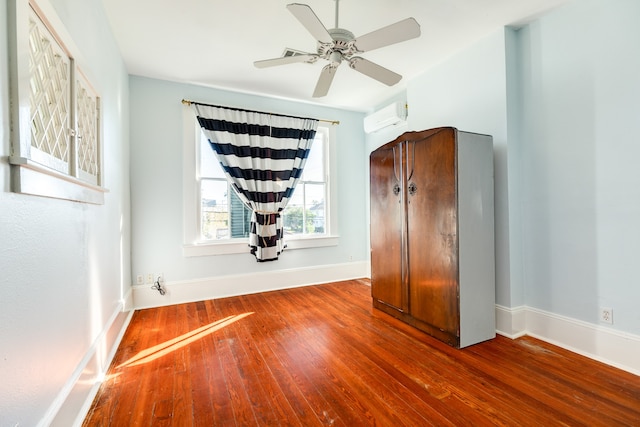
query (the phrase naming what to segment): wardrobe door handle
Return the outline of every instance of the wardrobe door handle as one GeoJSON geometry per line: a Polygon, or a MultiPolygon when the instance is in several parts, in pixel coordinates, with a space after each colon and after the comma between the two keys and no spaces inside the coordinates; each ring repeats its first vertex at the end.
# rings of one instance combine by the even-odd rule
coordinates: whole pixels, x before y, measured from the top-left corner
{"type": "Polygon", "coordinates": [[[408,187],[408,191],[411,196],[415,195],[417,191],[417,185],[413,182],[411,182],[408,187]]]}

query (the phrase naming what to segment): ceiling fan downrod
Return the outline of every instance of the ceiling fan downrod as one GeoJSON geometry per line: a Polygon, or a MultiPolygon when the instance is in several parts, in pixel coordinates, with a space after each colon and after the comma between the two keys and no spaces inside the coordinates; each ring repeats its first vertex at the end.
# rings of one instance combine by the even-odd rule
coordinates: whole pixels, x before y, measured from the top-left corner
{"type": "Polygon", "coordinates": [[[335,57],[332,53],[339,52],[341,57],[347,59],[357,52],[353,43],[355,38],[353,33],[345,29],[339,27],[339,0],[334,0],[336,4],[335,7],[335,27],[331,29],[327,30],[333,40],[333,43],[319,43],[318,50],[317,49],[318,55],[335,63],[335,57]]]}

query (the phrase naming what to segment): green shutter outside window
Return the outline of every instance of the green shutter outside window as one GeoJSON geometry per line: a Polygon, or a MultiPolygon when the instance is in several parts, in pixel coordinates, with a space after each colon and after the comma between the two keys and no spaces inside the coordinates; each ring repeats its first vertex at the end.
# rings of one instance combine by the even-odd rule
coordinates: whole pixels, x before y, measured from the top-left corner
{"type": "Polygon", "coordinates": [[[230,222],[231,238],[240,238],[249,237],[251,212],[242,202],[238,197],[235,191],[231,190],[230,192],[230,222]]]}

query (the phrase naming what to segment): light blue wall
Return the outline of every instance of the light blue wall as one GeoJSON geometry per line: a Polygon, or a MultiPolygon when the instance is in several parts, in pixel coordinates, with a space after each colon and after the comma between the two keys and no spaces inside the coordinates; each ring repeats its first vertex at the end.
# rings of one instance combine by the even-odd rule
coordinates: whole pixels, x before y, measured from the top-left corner
{"type": "Polygon", "coordinates": [[[512,28],[505,28],[505,52],[507,111],[507,145],[506,158],[500,159],[507,162],[506,183],[507,190],[506,199],[508,201],[509,273],[510,286],[508,307],[520,307],[526,304],[522,243],[522,204],[520,200],[522,189],[521,163],[522,137],[522,92],[521,88],[522,64],[519,57],[518,32],[512,28]]]}
{"type": "Polygon", "coordinates": [[[514,306],[512,294],[514,287],[518,286],[517,282],[512,280],[511,251],[514,244],[510,238],[510,228],[508,174],[508,159],[507,108],[506,61],[505,44],[512,33],[501,29],[491,34],[408,83],[407,96],[410,112],[409,126],[411,130],[418,130],[446,126],[452,126],[464,131],[486,134],[493,136],[494,156],[496,283],[496,302],[501,305],[514,306]]]}
{"type": "Polygon", "coordinates": [[[103,362],[107,355],[101,351],[106,336],[100,335],[118,312],[123,297],[130,288],[129,254],[128,95],[128,77],[104,14],[100,0],[55,0],[51,2],[60,16],[83,56],[93,82],[102,98],[105,185],[108,190],[104,205],[98,206],[17,194],[9,192],[9,146],[7,12],[7,0],[0,1],[0,232],[0,426],[31,426],[50,422],[82,368],[82,362],[96,347],[101,349],[98,359],[103,362]]]}
{"type": "Polygon", "coordinates": [[[132,261],[132,273],[163,272],[168,283],[173,282],[247,273],[252,273],[345,263],[351,261],[363,261],[367,259],[366,237],[364,175],[362,160],[364,156],[364,134],[362,126],[363,113],[340,110],[281,100],[132,76],[130,80],[131,102],[132,261]],[[182,151],[183,111],[182,98],[219,105],[341,121],[337,133],[338,222],[340,241],[337,247],[285,251],[277,262],[257,263],[250,253],[214,256],[184,257],[182,253],[183,239],[182,184],[182,151]]]}
{"type": "Polygon", "coordinates": [[[367,136],[367,152],[407,130],[419,130],[442,126],[454,126],[462,130],[493,135],[495,154],[496,240],[496,303],[510,308],[526,306],[598,325],[599,307],[612,307],[614,314],[614,329],[635,334],[640,333],[640,284],[637,278],[635,259],[640,252],[640,174],[636,159],[640,157],[640,58],[638,54],[640,3],[635,0],[579,0],[551,12],[519,30],[508,28],[493,33],[409,82],[406,91],[410,117],[406,126],[367,136]]]}
{"type": "Polygon", "coordinates": [[[530,306],[593,323],[598,323],[598,307],[613,307],[615,329],[640,334],[640,286],[637,257],[640,252],[640,103],[640,25],[640,3],[636,0],[583,0],[571,4],[520,30],[519,44],[522,66],[523,134],[521,158],[524,266],[526,282],[526,301],[530,306]]]}

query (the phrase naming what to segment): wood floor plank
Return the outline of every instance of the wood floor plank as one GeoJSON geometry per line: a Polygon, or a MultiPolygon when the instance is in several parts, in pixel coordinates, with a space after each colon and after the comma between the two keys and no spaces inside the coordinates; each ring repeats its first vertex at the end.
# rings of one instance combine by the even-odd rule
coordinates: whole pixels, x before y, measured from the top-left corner
{"type": "Polygon", "coordinates": [[[301,336],[301,329],[309,328],[309,324],[303,317],[304,310],[299,307],[292,307],[287,292],[279,295],[270,295],[268,302],[272,305],[268,309],[286,314],[287,326],[283,334],[275,338],[274,344],[278,350],[283,364],[295,377],[299,388],[303,390],[315,413],[320,420],[331,425],[362,425],[363,419],[357,414],[340,393],[339,389],[321,369],[313,363],[313,353],[305,337],[301,336]]]}
{"type": "Polygon", "coordinates": [[[589,420],[588,425],[595,426],[617,425],[625,420],[624,407],[620,408],[620,402],[626,400],[626,408],[638,405],[638,401],[625,399],[623,394],[616,395],[607,390],[606,384],[592,380],[588,370],[584,369],[586,362],[581,370],[575,371],[575,363],[566,363],[572,360],[558,353],[560,349],[549,347],[545,349],[543,343],[535,342],[529,338],[523,338],[515,342],[507,343],[499,347],[492,347],[486,346],[476,349],[469,349],[474,355],[474,359],[478,356],[487,361],[489,366],[499,366],[500,361],[512,357],[517,357],[522,351],[519,346],[525,345],[527,349],[535,349],[541,356],[524,364],[510,365],[495,372],[494,376],[504,375],[505,381],[512,382],[513,377],[522,378],[524,383],[521,389],[527,389],[531,395],[544,402],[546,407],[559,407],[559,412],[569,412],[572,408],[579,406],[584,408],[569,422],[577,424],[584,420],[589,420]],[[581,378],[580,384],[576,384],[575,377],[581,378]],[[550,383],[554,383],[553,389],[545,386],[550,383]]]}
{"type": "MultiPolygon", "coordinates": [[[[421,360],[413,367],[417,369],[422,366],[422,371],[417,374],[415,372],[407,375],[430,378],[435,385],[435,389],[448,393],[447,399],[452,401],[447,403],[451,406],[455,406],[461,403],[465,406],[476,408],[477,416],[481,415],[492,424],[499,424],[498,419],[504,419],[509,424],[520,424],[539,412],[542,405],[535,401],[529,400],[529,405],[524,407],[509,411],[514,395],[522,399],[526,397],[515,387],[510,395],[503,392],[504,384],[496,383],[493,377],[486,375],[486,371],[494,366],[479,367],[474,364],[460,364],[457,359],[464,354],[464,350],[457,351],[445,346],[429,337],[430,345],[439,347],[439,351],[433,353],[436,358],[421,358],[419,353],[404,353],[405,363],[409,360],[421,360]],[[461,374],[470,379],[463,390],[456,386],[455,377],[461,374]],[[455,354],[457,358],[451,358],[449,354],[455,354]],[[527,414],[529,408],[534,410],[527,414]],[[430,362],[428,366],[423,363],[430,362]]],[[[545,414],[557,421],[562,421],[563,411],[554,413],[553,408],[545,407],[545,414]]],[[[395,326],[414,334],[416,330],[403,324],[395,326]]],[[[523,381],[519,387],[528,387],[530,383],[523,381]]],[[[403,345],[402,341],[395,341],[395,345],[403,345]]],[[[386,337],[385,341],[393,340],[393,337],[386,337]]],[[[432,389],[434,384],[426,384],[432,389]]],[[[430,351],[428,346],[423,350],[430,351]]],[[[475,422],[482,422],[479,418],[475,422]]],[[[421,338],[426,336],[420,333],[421,338]]]]}
{"type": "MultiPolygon", "coordinates": [[[[239,320],[230,327],[223,329],[233,350],[233,359],[236,366],[240,371],[243,386],[246,391],[246,400],[242,403],[252,409],[258,425],[266,425],[276,419],[272,406],[272,401],[262,398],[267,394],[259,377],[265,372],[265,364],[252,339],[243,329],[242,323],[249,320],[250,315],[239,320]]],[[[233,316],[246,315],[238,298],[232,298],[219,301],[224,314],[233,316]]]]}
{"type": "Polygon", "coordinates": [[[264,357],[274,379],[278,384],[289,404],[294,415],[285,418],[295,425],[294,416],[302,426],[322,426],[325,419],[333,419],[333,425],[343,425],[334,419],[328,411],[317,409],[328,406],[324,400],[319,403],[314,394],[315,389],[298,386],[301,384],[299,372],[294,369],[289,369],[285,355],[281,351],[281,344],[280,339],[284,337],[283,331],[290,327],[277,309],[273,309],[265,305],[264,298],[260,294],[241,297],[242,301],[251,301],[251,307],[257,312],[262,313],[262,318],[254,323],[253,333],[264,345],[264,357]]]}
{"type": "MultiPolygon", "coordinates": [[[[141,388],[141,377],[147,381],[150,379],[150,375],[153,371],[152,367],[141,365],[127,367],[129,375],[123,375],[123,369],[119,369],[118,366],[124,365],[135,358],[140,349],[146,349],[156,344],[157,333],[146,333],[139,331],[136,335],[136,339],[133,343],[133,346],[123,353],[121,358],[117,363],[116,367],[123,381],[120,383],[121,391],[118,396],[117,406],[114,406],[110,422],[121,422],[125,425],[146,425],[134,422],[137,412],[144,416],[144,409],[136,410],[136,404],[141,401],[145,401],[148,396],[149,391],[141,388]]],[[[151,324],[161,324],[167,314],[165,311],[144,311],[135,314],[131,321],[149,322],[151,324]]],[[[151,423],[147,416],[147,425],[151,423]]]]}
{"type": "MultiPolygon", "coordinates": [[[[430,417],[434,418],[434,412],[445,417],[455,423],[464,423],[469,415],[459,410],[467,405],[461,405],[451,397],[449,385],[444,382],[437,371],[428,369],[419,362],[422,359],[429,362],[431,358],[425,358],[421,351],[412,354],[411,346],[407,345],[406,337],[398,334],[396,329],[385,321],[370,329],[366,324],[355,324],[348,328],[341,328],[342,331],[355,333],[355,335],[341,337],[341,341],[347,341],[358,346],[362,354],[390,376],[393,382],[409,389],[414,397],[413,404],[417,396],[431,408],[430,417]],[[399,353],[398,349],[405,349],[399,353]]],[[[368,307],[364,310],[368,312],[373,309],[368,307]]],[[[342,300],[337,304],[343,304],[342,300]]]]}
{"type": "MultiPolygon", "coordinates": [[[[147,363],[157,377],[153,391],[153,403],[151,425],[155,426],[168,425],[172,422],[174,415],[174,384],[175,354],[170,351],[166,354],[161,353],[172,340],[183,332],[179,330],[177,324],[179,320],[178,306],[171,306],[164,310],[166,316],[153,329],[157,329],[158,337],[154,345],[159,346],[158,351],[148,356],[158,357],[147,363]]],[[[150,409],[146,406],[142,406],[141,411],[143,415],[150,409]]]]}
{"type": "MultiPolygon", "coordinates": [[[[238,344],[229,330],[233,328],[233,324],[224,328],[216,334],[216,348],[219,353],[220,362],[225,380],[229,400],[233,413],[233,417],[236,422],[232,425],[243,426],[248,426],[257,425],[257,421],[255,417],[253,409],[250,404],[248,394],[252,390],[248,390],[245,381],[247,373],[247,367],[237,363],[235,354],[239,352],[238,344]]],[[[213,305],[220,320],[235,314],[224,311],[219,301],[214,301],[213,305]]]]}
{"type": "MultiPolygon", "coordinates": [[[[203,336],[203,347],[207,352],[206,356],[209,369],[208,373],[209,387],[213,409],[214,425],[222,425],[235,426],[235,418],[231,398],[227,385],[227,381],[223,364],[221,357],[222,351],[218,336],[220,332],[203,336]]],[[[201,325],[207,325],[220,321],[221,318],[214,305],[213,301],[204,301],[205,313],[200,313],[201,325]]]]}
{"type": "MultiPolygon", "coordinates": [[[[307,337],[309,342],[313,344],[316,354],[322,355],[323,362],[328,366],[324,369],[330,369],[332,364],[342,380],[349,383],[357,394],[356,402],[367,402],[367,411],[371,413],[373,418],[385,425],[405,425],[404,420],[411,420],[411,424],[430,425],[430,421],[418,412],[415,406],[407,404],[406,400],[387,385],[391,383],[388,377],[371,362],[367,354],[359,353],[359,349],[350,344],[353,340],[357,340],[359,337],[344,335],[338,339],[325,335],[320,339],[310,334],[307,337]],[[330,357],[326,357],[327,352],[323,350],[326,346],[331,346],[330,357]]],[[[350,318],[345,317],[340,320],[342,325],[336,333],[342,331],[353,331],[354,325],[346,321],[350,318]]],[[[321,307],[316,305],[313,309],[320,316],[322,312],[321,307]]]]}
{"type": "MultiPolygon", "coordinates": [[[[210,383],[211,379],[209,358],[217,356],[209,351],[210,342],[205,340],[204,336],[192,343],[189,354],[190,362],[191,391],[193,395],[193,414],[199,414],[192,417],[193,425],[205,427],[215,425],[215,419],[211,395],[210,383]]],[[[209,323],[205,305],[203,301],[186,305],[189,315],[189,330],[195,330],[209,323]]]]}
{"type": "Polygon", "coordinates": [[[342,282],[136,311],[85,421],[84,426],[255,426],[270,425],[293,426],[429,425],[520,426],[560,425],[579,426],[640,426],[640,377],[625,372],[530,337],[511,340],[502,336],[458,351],[371,307],[370,290],[367,279],[342,282]]]}
{"type": "MultiPolygon", "coordinates": [[[[485,419],[490,419],[491,415],[480,418],[479,412],[486,411],[490,413],[497,410],[489,405],[478,406],[475,401],[478,396],[468,397],[463,401],[457,396],[455,386],[444,377],[448,357],[439,361],[423,357],[425,352],[432,351],[429,347],[415,349],[407,345],[406,337],[397,334],[397,329],[389,327],[386,321],[394,322],[390,317],[371,330],[359,329],[358,333],[361,337],[375,329],[369,340],[361,340],[365,343],[370,342],[367,354],[378,353],[377,362],[387,370],[395,375],[396,380],[411,387],[418,386],[413,392],[421,396],[441,413],[445,413],[447,417],[457,423],[468,421],[469,413],[465,414],[464,409],[475,404],[476,410],[474,422],[479,424],[485,419]],[[397,348],[405,348],[404,352],[397,352],[397,348]],[[423,394],[423,389],[429,392],[423,394]]],[[[441,352],[435,354],[444,356],[451,348],[432,339],[434,345],[441,345],[441,352]]],[[[455,375],[459,374],[457,369],[449,367],[449,372],[455,375]]],[[[395,325],[405,327],[404,323],[395,325]]],[[[358,324],[355,328],[361,328],[358,324]]],[[[344,304],[341,300],[340,305],[344,304]]]]}
{"type": "MultiPolygon", "coordinates": [[[[422,370],[410,374],[419,378],[426,377],[437,383],[436,389],[447,394],[443,401],[448,406],[455,407],[466,417],[473,416],[476,423],[488,423],[494,425],[534,425],[547,419],[559,424],[570,420],[563,411],[557,412],[553,407],[547,407],[538,400],[544,390],[537,390],[531,387],[526,377],[510,377],[508,383],[500,382],[500,364],[494,366],[481,364],[476,361],[472,364],[462,363],[466,350],[457,350],[440,346],[440,342],[431,342],[424,348],[432,356],[428,358],[420,358],[419,354],[408,354],[409,360],[416,358],[421,361],[413,368],[422,370]],[[470,414],[463,407],[473,408],[474,412],[470,414]],[[466,382],[459,382],[457,378],[465,378],[466,382]],[[527,395],[526,390],[533,391],[527,395]],[[423,364],[428,360],[429,364],[423,364]]],[[[415,329],[411,328],[405,331],[413,334],[415,329]]],[[[405,325],[396,325],[402,331],[405,325]]],[[[501,340],[500,336],[495,340],[501,340]]]]}
{"type": "MultiPolygon", "coordinates": [[[[137,426],[149,426],[153,424],[155,419],[154,407],[156,402],[172,398],[172,392],[165,394],[166,382],[161,373],[166,372],[166,365],[171,365],[170,361],[173,356],[173,352],[156,360],[155,364],[146,363],[143,353],[138,352],[121,363],[130,365],[131,369],[138,372],[137,379],[137,392],[132,401],[130,424],[137,426]]],[[[175,322],[178,317],[174,306],[159,312],[157,318],[157,327],[147,333],[148,337],[147,344],[141,348],[154,348],[162,345],[176,334],[175,322]]],[[[149,356],[153,357],[156,353],[150,353],[149,356]]],[[[173,416],[167,413],[169,419],[173,416]]]]}
{"type": "Polygon", "coordinates": [[[321,425],[319,420],[311,409],[303,394],[296,385],[294,380],[284,366],[278,355],[269,331],[278,330],[281,324],[279,318],[263,308],[259,295],[251,295],[239,298],[245,310],[254,312],[256,316],[252,322],[243,323],[246,332],[250,335],[249,339],[253,341],[265,365],[265,370],[262,374],[263,383],[271,401],[272,401],[277,419],[284,424],[294,426],[308,426],[321,425]]]}
{"type": "MultiPolygon", "coordinates": [[[[193,425],[193,399],[191,379],[191,351],[196,344],[195,342],[188,345],[178,345],[172,353],[174,362],[173,383],[173,422],[177,425],[182,425],[186,426],[193,425]]],[[[176,305],[176,327],[177,331],[176,335],[181,336],[190,332],[189,312],[186,304],[176,305]]]]}

